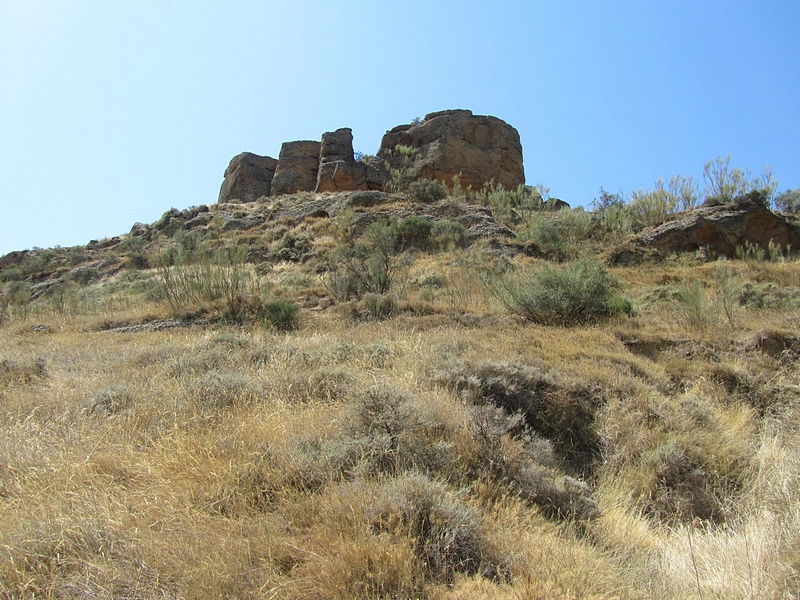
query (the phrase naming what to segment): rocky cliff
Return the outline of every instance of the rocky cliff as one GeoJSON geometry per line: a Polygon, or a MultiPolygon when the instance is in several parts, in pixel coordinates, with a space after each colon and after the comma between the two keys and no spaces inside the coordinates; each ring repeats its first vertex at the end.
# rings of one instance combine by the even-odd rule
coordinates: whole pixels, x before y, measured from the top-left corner
{"type": "Polygon", "coordinates": [[[296,141],[283,143],[278,159],[245,152],[233,158],[226,170],[218,201],[222,203],[234,201],[253,202],[259,198],[299,192],[334,192],[364,190],[381,190],[389,179],[390,169],[402,168],[408,170],[409,179],[429,179],[452,185],[455,177],[460,177],[461,186],[477,189],[490,182],[511,189],[525,183],[520,136],[514,127],[495,117],[474,115],[468,110],[449,110],[428,114],[421,122],[393,127],[384,135],[377,159],[369,162],[355,161],[352,129],[344,128],[322,134],[321,141],[296,141]],[[396,152],[397,145],[412,149],[409,154],[401,155],[396,152]]]}

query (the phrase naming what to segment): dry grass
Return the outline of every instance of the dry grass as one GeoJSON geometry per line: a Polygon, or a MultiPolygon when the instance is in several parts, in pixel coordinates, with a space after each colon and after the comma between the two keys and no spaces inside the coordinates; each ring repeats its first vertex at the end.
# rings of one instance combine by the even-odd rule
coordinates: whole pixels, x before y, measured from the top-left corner
{"type": "Polygon", "coordinates": [[[419,257],[409,271],[395,315],[381,320],[354,319],[351,311],[316,303],[315,276],[302,265],[282,265],[264,279],[305,306],[298,331],[287,333],[218,324],[132,333],[101,331],[109,325],[166,316],[164,306],[127,300],[133,292],[119,282],[94,309],[60,314],[40,305],[0,327],[0,598],[579,598],[792,598],[800,594],[800,429],[800,368],[791,340],[800,313],[789,297],[800,284],[795,263],[729,263],[741,286],[774,284],[759,291],[784,304],[739,306],[734,322],[722,318],[698,329],[669,290],[697,279],[710,306],[722,302],[712,266],[681,262],[614,270],[639,313],[590,328],[527,325],[504,313],[477,276],[486,258],[476,251],[463,260],[455,254],[419,257]]]}

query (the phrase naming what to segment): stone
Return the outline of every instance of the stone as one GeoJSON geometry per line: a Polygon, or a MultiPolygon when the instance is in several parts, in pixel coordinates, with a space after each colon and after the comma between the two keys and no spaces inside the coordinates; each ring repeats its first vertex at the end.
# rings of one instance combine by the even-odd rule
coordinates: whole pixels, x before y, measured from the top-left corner
{"type": "Polygon", "coordinates": [[[571,208],[570,204],[558,198],[549,198],[543,205],[544,210],[555,212],[563,210],[568,210],[571,208]]]}
{"type": "Polygon", "coordinates": [[[150,233],[150,229],[149,225],[141,222],[135,222],[130,231],[130,235],[133,237],[145,237],[150,233]]]}
{"type": "Polygon", "coordinates": [[[318,175],[318,181],[316,189],[317,193],[328,192],[351,191],[358,190],[367,189],[366,180],[366,166],[361,164],[350,164],[344,161],[327,162],[320,165],[318,175]]]}
{"type": "Polygon", "coordinates": [[[710,258],[720,256],[735,257],[737,247],[743,247],[748,244],[767,249],[772,242],[784,250],[788,244],[792,249],[800,247],[800,226],[785,216],[773,213],[759,201],[748,201],[748,197],[742,197],[735,202],[719,206],[703,206],[680,216],[676,219],[641,233],[635,240],[635,245],[656,250],[663,254],[703,251],[710,258]]]}
{"type": "Polygon", "coordinates": [[[333,132],[323,133],[320,145],[320,164],[343,161],[351,164],[355,163],[353,147],[353,140],[352,129],[348,128],[341,128],[333,132]]]}
{"type": "Polygon", "coordinates": [[[418,124],[402,125],[389,130],[383,137],[378,155],[395,168],[409,168],[409,178],[413,180],[424,178],[439,181],[452,187],[454,177],[460,176],[460,183],[463,188],[479,189],[490,182],[508,189],[514,189],[525,182],[522,151],[519,135],[516,129],[496,117],[475,115],[470,110],[448,110],[429,114],[418,124]],[[404,158],[393,151],[399,145],[410,147],[416,152],[404,166],[404,158]]]}
{"type": "Polygon", "coordinates": [[[255,202],[259,197],[271,196],[271,185],[276,169],[278,161],[268,156],[261,156],[246,151],[232,158],[225,172],[218,199],[219,204],[237,200],[244,202],[255,202]]]}
{"type": "Polygon", "coordinates": [[[317,179],[316,191],[320,193],[366,189],[366,165],[355,162],[352,140],[353,138],[351,128],[342,128],[332,132],[323,133],[320,148],[320,161],[317,179]]]}
{"type": "Polygon", "coordinates": [[[271,196],[300,192],[314,192],[317,187],[321,142],[313,141],[294,141],[283,143],[281,149],[276,169],[271,184],[271,196]]]}

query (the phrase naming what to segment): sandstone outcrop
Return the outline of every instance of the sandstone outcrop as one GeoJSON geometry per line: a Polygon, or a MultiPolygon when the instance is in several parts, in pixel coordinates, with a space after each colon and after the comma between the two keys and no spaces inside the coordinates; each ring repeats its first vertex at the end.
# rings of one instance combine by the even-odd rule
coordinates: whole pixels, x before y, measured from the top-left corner
{"type": "Polygon", "coordinates": [[[321,143],[316,141],[294,141],[283,143],[281,149],[271,188],[271,195],[291,194],[297,192],[314,192],[316,188],[319,168],[321,143]]]}
{"type": "Polygon", "coordinates": [[[429,114],[419,123],[395,127],[384,135],[378,155],[371,160],[355,161],[352,130],[346,127],[322,134],[321,141],[296,141],[283,143],[278,160],[245,152],[234,157],[226,170],[219,196],[219,203],[235,201],[252,202],[262,197],[303,192],[337,192],[363,190],[382,190],[390,179],[389,168],[402,168],[406,170],[406,180],[434,179],[453,186],[453,178],[458,175],[462,186],[478,189],[491,182],[510,190],[525,182],[519,133],[505,122],[494,117],[473,115],[470,110],[449,110],[429,114]],[[398,145],[411,147],[414,153],[406,159],[394,151],[398,145]]]}
{"type": "Polygon", "coordinates": [[[509,190],[525,183],[522,149],[518,132],[511,126],[496,117],[474,115],[470,110],[448,110],[429,114],[419,123],[395,127],[384,135],[378,155],[386,160],[395,168],[409,167],[411,179],[431,179],[452,186],[454,177],[460,176],[460,186],[478,189],[491,181],[509,190]],[[413,148],[414,154],[408,165],[404,164],[405,158],[394,151],[398,145],[413,148]]]}
{"type": "Polygon", "coordinates": [[[697,251],[704,251],[710,258],[718,256],[735,257],[737,247],[752,245],[767,249],[770,243],[776,244],[784,250],[788,244],[792,249],[800,247],[800,226],[783,215],[773,213],[760,202],[743,197],[736,202],[719,206],[704,206],[682,215],[676,219],[642,233],[635,240],[635,246],[653,249],[663,254],[697,251]]]}
{"type": "Polygon", "coordinates": [[[351,128],[343,128],[332,132],[324,133],[321,140],[319,171],[317,177],[316,192],[329,192],[365,189],[366,171],[364,164],[356,164],[352,142],[353,138],[351,128]]]}
{"type": "Polygon", "coordinates": [[[248,152],[243,152],[232,159],[225,171],[223,183],[220,190],[218,202],[223,203],[238,200],[244,202],[252,202],[263,196],[271,196],[271,184],[279,161],[267,156],[261,156],[248,152]]]}

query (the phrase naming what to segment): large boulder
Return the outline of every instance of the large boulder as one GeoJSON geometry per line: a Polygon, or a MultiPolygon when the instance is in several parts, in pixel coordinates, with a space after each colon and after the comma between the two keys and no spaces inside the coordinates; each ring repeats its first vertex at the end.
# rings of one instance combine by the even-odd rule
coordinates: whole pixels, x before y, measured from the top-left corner
{"type": "Polygon", "coordinates": [[[409,179],[431,179],[452,186],[454,176],[460,176],[460,186],[478,189],[491,181],[509,190],[525,183],[522,150],[519,135],[516,129],[496,117],[474,115],[470,110],[448,110],[428,114],[420,123],[394,127],[383,136],[378,156],[387,160],[394,168],[406,168],[410,170],[409,179]],[[398,145],[414,148],[415,154],[407,159],[395,152],[398,145]]]}
{"type": "Polygon", "coordinates": [[[232,159],[225,171],[224,178],[219,195],[218,202],[223,203],[238,200],[244,202],[252,202],[263,196],[271,196],[271,184],[279,161],[267,156],[261,156],[248,152],[243,152],[232,159]]]}
{"type": "Polygon", "coordinates": [[[342,128],[332,132],[323,133],[320,149],[320,161],[317,179],[316,192],[331,192],[364,189],[366,188],[366,168],[364,164],[355,162],[352,140],[353,138],[351,128],[342,128]]]}
{"type": "Polygon", "coordinates": [[[306,191],[311,192],[315,191],[317,183],[321,142],[316,141],[295,141],[282,143],[276,170],[271,185],[271,195],[291,194],[297,192],[306,191]]]}
{"type": "Polygon", "coordinates": [[[757,198],[751,199],[745,196],[732,203],[719,206],[704,206],[682,215],[676,219],[641,233],[635,241],[636,246],[654,249],[664,254],[702,250],[710,257],[720,256],[735,257],[736,248],[751,245],[766,249],[773,243],[784,249],[787,245],[794,249],[800,247],[800,226],[786,217],[772,212],[757,198]]]}

